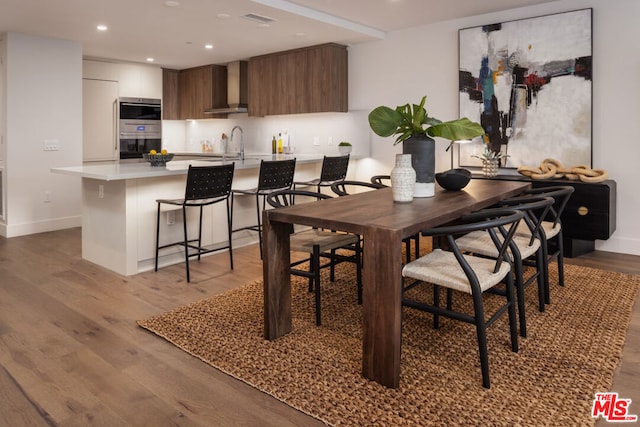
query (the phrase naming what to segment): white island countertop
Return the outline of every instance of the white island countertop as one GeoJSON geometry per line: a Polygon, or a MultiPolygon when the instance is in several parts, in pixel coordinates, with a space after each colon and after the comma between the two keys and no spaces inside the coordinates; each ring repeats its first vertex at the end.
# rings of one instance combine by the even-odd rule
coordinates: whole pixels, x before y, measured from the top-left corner
{"type": "Polygon", "coordinates": [[[205,166],[235,163],[235,170],[248,169],[255,169],[259,168],[262,160],[284,160],[296,157],[296,164],[315,163],[323,161],[323,155],[293,155],[279,154],[274,156],[270,155],[246,155],[244,160],[234,159],[225,161],[218,157],[205,160],[194,160],[170,161],[164,166],[151,166],[148,162],[130,163],[115,163],[51,168],[51,172],[61,174],[71,175],[79,177],[107,181],[161,177],[186,174],[190,165],[197,166],[205,166]]]}

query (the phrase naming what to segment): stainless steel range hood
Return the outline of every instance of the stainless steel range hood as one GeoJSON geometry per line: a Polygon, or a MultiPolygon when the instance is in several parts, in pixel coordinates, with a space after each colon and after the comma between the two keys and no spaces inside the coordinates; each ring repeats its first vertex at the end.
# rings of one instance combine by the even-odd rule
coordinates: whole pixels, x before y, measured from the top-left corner
{"type": "Polygon", "coordinates": [[[246,113],[248,105],[247,72],[248,61],[235,61],[227,65],[227,98],[228,106],[223,108],[216,108],[206,111],[206,113],[219,114],[246,113]]]}

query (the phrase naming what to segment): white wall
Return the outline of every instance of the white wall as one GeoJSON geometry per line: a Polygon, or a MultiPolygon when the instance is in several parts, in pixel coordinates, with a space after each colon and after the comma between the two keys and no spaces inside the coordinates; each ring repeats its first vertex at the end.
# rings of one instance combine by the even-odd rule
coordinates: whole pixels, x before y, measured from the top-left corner
{"type": "MultiPolygon", "coordinates": [[[[593,7],[593,167],[607,170],[611,178],[617,182],[617,230],[609,240],[597,242],[596,249],[640,255],[640,226],[635,217],[640,208],[640,194],[637,190],[637,162],[640,157],[640,149],[633,125],[640,115],[640,105],[635,83],[640,69],[637,42],[640,38],[640,27],[637,23],[640,12],[640,2],[636,0],[562,0],[533,7],[521,8],[493,14],[472,17],[389,33],[385,40],[351,46],[349,53],[349,105],[351,109],[370,110],[379,105],[395,106],[411,102],[418,102],[423,95],[427,95],[427,109],[431,115],[443,120],[458,118],[458,30],[462,28],[593,7]]],[[[393,166],[393,153],[400,152],[400,147],[392,147],[393,138],[381,138],[373,135],[371,152],[379,167],[388,170],[393,166]]],[[[444,151],[447,141],[439,140],[436,169],[442,170],[450,168],[450,156],[444,151]]]]}
{"type": "Polygon", "coordinates": [[[7,237],[71,227],[80,225],[80,182],[75,178],[51,174],[49,168],[81,164],[82,135],[82,50],[79,42],[43,38],[8,32],[6,42],[6,205],[5,223],[0,231],[7,237]],[[57,140],[60,149],[56,151],[43,151],[44,140],[57,140]]]}

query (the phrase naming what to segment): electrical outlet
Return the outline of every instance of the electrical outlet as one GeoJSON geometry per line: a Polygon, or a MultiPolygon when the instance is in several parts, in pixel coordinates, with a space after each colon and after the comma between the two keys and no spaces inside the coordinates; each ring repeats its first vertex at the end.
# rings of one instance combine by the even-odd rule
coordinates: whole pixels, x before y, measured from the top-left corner
{"type": "Polygon", "coordinates": [[[51,196],[52,196],[51,191],[48,190],[44,192],[44,202],[46,203],[50,203],[52,201],[51,196]]]}
{"type": "Polygon", "coordinates": [[[328,146],[332,146],[333,144],[333,139],[330,135],[328,138],[328,146]]]}
{"type": "Polygon", "coordinates": [[[98,198],[103,199],[104,197],[104,184],[103,186],[102,184],[98,186],[98,198]]]}
{"type": "Polygon", "coordinates": [[[176,220],[176,216],[175,211],[167,211],[167,225],[171,225],[175,224],[176,220]]]}
{"type": "Polygon", "coordinates": [[[59,141],[56,139],[46,139],[48,140],[44,140],[43,150],[46,151],[58,151],[59,149],[59,141]]]}
{"type": "Polygon", "coordinates": [[[314,136],[313,139],[313,146],[320,146],[320,140],[319,136],[314,136]]]}

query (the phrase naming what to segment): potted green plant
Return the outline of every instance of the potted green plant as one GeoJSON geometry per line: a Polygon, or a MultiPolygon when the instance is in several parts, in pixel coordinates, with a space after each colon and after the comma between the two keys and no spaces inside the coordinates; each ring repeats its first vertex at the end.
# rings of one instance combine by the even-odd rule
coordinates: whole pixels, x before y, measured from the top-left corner
{"type": "Polygon", "coordinates": [[[430,197],[434,195],[435,189],[435,144],[434,137],[440,137],[451,141],[472,139],[486,134],[481,125],[466,118],[461,118],[444,122],[436,118],[429,116],[425,108],[426,96],[423,96],[419,104],[407,104],[398,106],[394,109],[386,106],[379,106],[370,112],[368,118],[371,129],[378,135],[383,137],[396,136],[394,145],[403,142],[403,154],[411,154],[412,165],[416,172],[415,197],[430,197]]]}
{"type": "Polygon", "coordinates": [[[338,149],[340,154],[342,155],[346,155],[351,153],[352,149],[352,144],[348,142],[344,141],[343,141],[338,144],[338,149]]]}

